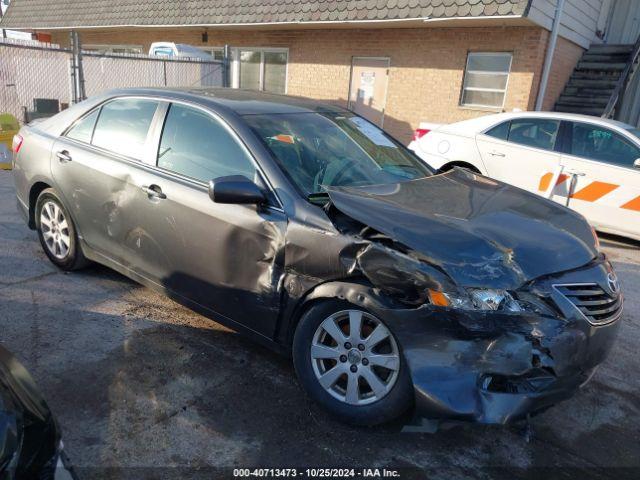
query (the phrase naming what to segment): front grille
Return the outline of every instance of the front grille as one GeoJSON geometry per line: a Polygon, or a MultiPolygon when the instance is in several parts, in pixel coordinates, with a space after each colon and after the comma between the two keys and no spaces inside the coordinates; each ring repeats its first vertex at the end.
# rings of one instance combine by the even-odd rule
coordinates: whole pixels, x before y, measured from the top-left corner
{"type": "Polygon", "coordinates": [[[622,309],[622,295],[619,293],[611,293],[607,292],[597,284],[567,284],[563,285],[554,285],[554,288],[568,299],[585,317],[592,325],[602,325],[611,322],[620,316],[622,309]]]}

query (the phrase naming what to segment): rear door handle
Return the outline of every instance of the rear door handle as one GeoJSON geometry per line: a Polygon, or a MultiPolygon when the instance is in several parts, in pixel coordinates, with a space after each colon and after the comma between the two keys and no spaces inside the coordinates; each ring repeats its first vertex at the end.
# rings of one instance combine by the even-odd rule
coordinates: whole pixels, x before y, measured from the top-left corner
{"type": "Polygon", "coordinates": [[[489,155],[494,156],[501,157],[505,157],[505,154],[494,150],[494,151],[489,152],[489,155]]]}
{"type": "Polygon", "coordinates": [[[72,157],[70,156],[68,151],[64,150],[56,153],[56,155],[60,163],[67,163],[72,161],[72,157]]]}
{"type": "Polygon", "coordinates": [[[563,171],[570,175],[577,176],[585,176],[585,173],[571,169],[566,169],[563,171]]]}
{"type": "Polygon", "coordinates": [[[163,193],[161,188],[157,185],[153,184],[149,186],[141,186],[141,189],[147,194],[149,198],[163,199],[167,199],[166,194],[163,193]]]}

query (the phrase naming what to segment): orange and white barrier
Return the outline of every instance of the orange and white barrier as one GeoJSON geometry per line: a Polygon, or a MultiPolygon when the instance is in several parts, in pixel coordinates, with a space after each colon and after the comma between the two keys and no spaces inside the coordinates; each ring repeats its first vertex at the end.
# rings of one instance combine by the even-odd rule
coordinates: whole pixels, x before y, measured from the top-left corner
{"type": "MultiPolygon", "coordinates": [[[[596,202],[628,210],[640,211],[640,196],[637,189],[632,190],[620,185],[595,180],[585,182],[579,180],[575,182],[575,189],[570,183],[567,189],[566,195],[571,199],[581,200],[587,202],[596,202]]],[[[552,198],[555,189],[568,181],[573,182],[572,177],[578,174],[571,172],[564,173],[562,165],[553,172],[547,172],[540,179],[538,189],[547,198],[552,198]]]]}

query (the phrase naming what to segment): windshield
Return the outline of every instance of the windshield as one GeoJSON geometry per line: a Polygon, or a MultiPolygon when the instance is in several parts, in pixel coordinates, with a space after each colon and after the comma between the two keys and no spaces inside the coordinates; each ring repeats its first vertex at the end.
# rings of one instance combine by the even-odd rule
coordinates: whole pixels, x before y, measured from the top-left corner
{"type": "Polygon", "coordinates": [[[305,196],[324,192],[326,186],[360,186],[395,183],[425,177],[432,174],[425,164],[371,123],[354,115],[342,113],[298,113],[294,114],[274,114],[248,115],[244,117],[253,130],[267,146],[281,167],[305,196]]]}

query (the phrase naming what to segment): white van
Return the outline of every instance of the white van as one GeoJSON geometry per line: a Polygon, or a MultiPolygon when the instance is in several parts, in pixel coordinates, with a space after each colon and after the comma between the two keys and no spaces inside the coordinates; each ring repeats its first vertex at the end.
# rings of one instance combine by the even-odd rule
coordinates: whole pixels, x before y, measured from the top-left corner
{"type": "Polygon", "coordinates": [[[174,57],[182,57],[195,58],[210,61],[215,61],[214,57],[208,53],[196,47],[186,44],[179,44],[171,42],[156,42],[152,43],[148,54],[153,56],[174,57]]]}

